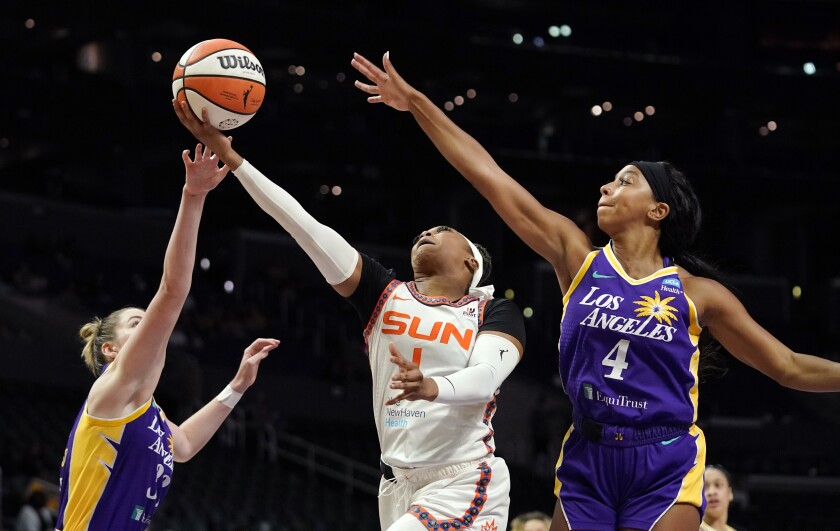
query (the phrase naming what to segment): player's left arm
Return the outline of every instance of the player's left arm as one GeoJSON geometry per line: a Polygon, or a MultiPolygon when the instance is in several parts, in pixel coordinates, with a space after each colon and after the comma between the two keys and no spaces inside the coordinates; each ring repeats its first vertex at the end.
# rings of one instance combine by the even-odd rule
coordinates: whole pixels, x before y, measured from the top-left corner
{"type": "Polygon", "coordinates": [[[467,367],[448,376],[435,376],[428,379],[435,382],[438,392],[433,401],[440,403],[459,405],[477,403],[485,403],[491,401],[504,380],[510,375],[524,354],[524,347],[518,339],[509,334],[493,331],[479,333],[467,367]]]}
{"type": "Polygon", "coordinates": [[[489,308],[485,320],[485,324],[480,330],[466,367],[449,375],[425,378],[417,365],[405,359],[391,342],[391,361],[400,367],[400,371],[392,377],[391,389],[402,389],[402,393],[388,402],[388,406],[400,400],[425,400],[448,404],[459,405],[490,402],[503,382],[512,372],[524,354],[525,333],[522,315],[511,301],[496,300],[493,308],[489,308]]]}
{"type": "Polygon", "coordinates": [[[245,350],[237,373],[228,386],[216,397],[180,425],[167,420],[173,436],[173,453],[175,462],[186,462],[197,454],[207,443],[228,416],[242,395],[255,381],[260,363],[269,353],[279,345],[279,340],[261,338],[256,340],[245,350]]]}
{"type": "Polygon", "coordinates": [[[692,297],[698,304],[698,310],[702,307],[701,322],[729,353],[741,361],[768,376],[783,386],[802,391],[821,392],[840,391],[840,364],[817,356],[794,352],[756,322],[749,314],[744,306],[728,289],[713,280],[697,278],[692,281],[692,297]]]}

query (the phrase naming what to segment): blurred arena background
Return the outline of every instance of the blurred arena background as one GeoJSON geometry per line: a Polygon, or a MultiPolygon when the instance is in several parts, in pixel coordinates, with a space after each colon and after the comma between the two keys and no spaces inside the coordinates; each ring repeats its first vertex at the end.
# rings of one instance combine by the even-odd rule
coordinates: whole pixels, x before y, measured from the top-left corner
{"type": "MultiPolygon", "coordinates": [[[[718,261],[756,319],[795,350],[840,359],[840,275],[838,186],[840,182],[840,1],[788,0],[686,3],[678,2],[471,0],[451,2],[265,1],[57,3],[5,1],[0,24],[0,465],[2,472],[1,528],[9,530],[28,490],[54,488],[67,434],[92,380],[79,358],[78,326],[127,304],[146,305],[156,287],[184,176],[179,152],[195,144],[171,111],[172,68],[182,53],[197,41],[223,36],[243,43],[259,57],[268,77],[266,100],[256,117],[232,135],[239,151],[358,247],[409,278],[408,252],[413,235],[432,225],[450,224],[488,247],[494,257],[494,284],[529,313],[527,355],[503,388],[495,423],[498,451],[512,467],[512,516],[529,510],[553,511],[553,467],[571,412],[556,379],[556,349],[562,305],[554,273],[504,226],[480,196],[438,155],[408,114],[367,104],[349,64],[353,51],[378,60],[387,49],[401,74],[440,105],[545,204],[578,220],[603,244],[593,220],[599,187],[630,159],[669,160],[685,171],[698,189],[706,213],[698,249],[718,261]]],[[[326,284],[295,243],[258,208],[231,176],[207,199],[191,296],[173,338],[157,398],[172,418],[180,421],[224,386],[253,337],[274,336],[283,340],[225,427],[196,459],[177,467],[173,488],[153,524],[153,530],[267,530],[375,529],[378,446],[371,413],[368,372],[357,315],[326,284]]],[[[729,357],[724,377],[708,377],[701,387],[699,424],[707,434],[709,463],[722,463],[735,475],[736,500],[730,519],[752,530],[835,530],[840,519],[840,396],[790,392],[729,357]]]]}

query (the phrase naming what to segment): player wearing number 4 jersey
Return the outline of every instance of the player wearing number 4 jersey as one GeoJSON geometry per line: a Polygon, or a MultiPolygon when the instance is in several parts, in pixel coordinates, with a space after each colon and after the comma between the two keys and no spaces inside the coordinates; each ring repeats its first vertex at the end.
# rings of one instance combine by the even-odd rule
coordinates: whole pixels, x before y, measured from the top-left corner
{"type": "Polygon", "coordinates": [[[200,140],[213,148],[232,170],[253,199],[295,238],[333,288],[352,303],[361,315],[373,379],[373,409],[381,448],[380,523],[383,530],[400,531],[431,529],[488,529],[503,531],[507,526],[510,483],[505,460],[495,457],[492,421],[499,387],[521,359],[525,340],[523,316],[510,300],[492,298],[492,286],[480,286],[490,273],[490,259],[485,250],[451,228],[442,225],[425,231],[416,237],[410,254],[415,281],[403,282],[370,257],[360,254],[333,230],[317,222],[291,197],[233,150],[228,139],[183,107],[175,107],[180,121],[200,140]]]}
{"type": "Polygon", "coordinates": [[[687,252],[701,226],[699,201],[685,176],[668,163],[638,161],[627,165],[599,190],[598,225],[611,239],[608,246],[595,250],[587,235],[568,218],[545,207],[499,167],[485,149],[397,73],[386,52],[382,69],[356,53],[351,64],[373,84],[355,82],[372,103],[384,103],[398,110],[409,111],[442,154],[491,204],[516,234],[554,267],[565,301],[560,344],[560,374],[574,408],[574,422],[565,439],[556,473],[557,500],[551,530],[605,531],[637,529],[697,531],[703,509],[703,478],[705,447],[702,431],[696,426],[698,343],[702,325],[734,356],[786,386],[805,391],[840,391],[840,365],[818,357],[795,353],[758,325],[731,292],[714,280],[714,270],[687,252]]]}

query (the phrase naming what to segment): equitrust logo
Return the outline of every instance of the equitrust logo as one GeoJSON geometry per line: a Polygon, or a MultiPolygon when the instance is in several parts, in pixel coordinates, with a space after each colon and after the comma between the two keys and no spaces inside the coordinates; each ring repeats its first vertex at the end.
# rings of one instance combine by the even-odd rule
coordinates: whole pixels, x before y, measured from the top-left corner
{"type": "Polygon", "coordinates": [[[594,400],[605,404],[611,407],[638,409],[648,409],[648,401],[634,399],[624,395],[612,396],[605,394],[594,388],[592,384],[588,383],[583,383],[581,388],[584,398],[588,400],[594,400]]]}

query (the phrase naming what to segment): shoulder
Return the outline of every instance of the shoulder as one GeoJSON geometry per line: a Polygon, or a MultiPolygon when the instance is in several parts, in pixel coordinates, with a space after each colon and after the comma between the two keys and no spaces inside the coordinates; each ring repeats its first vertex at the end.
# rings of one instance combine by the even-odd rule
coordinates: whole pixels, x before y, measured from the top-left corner
{"type": "Polygon", "coordinates": [[[695,276],[680,268],[679,273],[679,277],[683,284],[685,293],[694,303],[697,308],[698,312],[715,309],[722,304],[730,302],[736,298],[724,285],[717,281],[709,278],[699,276],[695,276]]]}
{"type": "Polygon", "coordinates": [[[396,277],[394,269],[385,267],[375,259],[364,253],[359,252],[360,257],[362,262],[363,274],[392,279],[396,277]]]}
{"type": "Polygon", "coordinates": [[[744,305],[732,291],[720,282],[705,277],[693,276],[687,276],[683,282],[685,294],[694,303],[701,326],[705,327],[723,324],[730,326],[741,326],[746,324],[745,318],[750,318],[744,305]]]}
{"type": "Polygon", "coordinates": [[[483,332],[495,331],[508,334],[520,341],[523,346],[525,345],[526,332],[523,315],[518,306],[511,300],[502,298],[500,299],[493,298],[488,301],[485,306],[483,319],[478,331],[483,332]]]}
{"type": "Polygon", "coordinates": [[[492,298],[485,302],[485,308],[484,312],[486,318],[492,314],[495,315],[504,316],[509,319],[515,316],[521,319],[521,313],[518,306],[512,300],[504,298],[492,298]]]}

